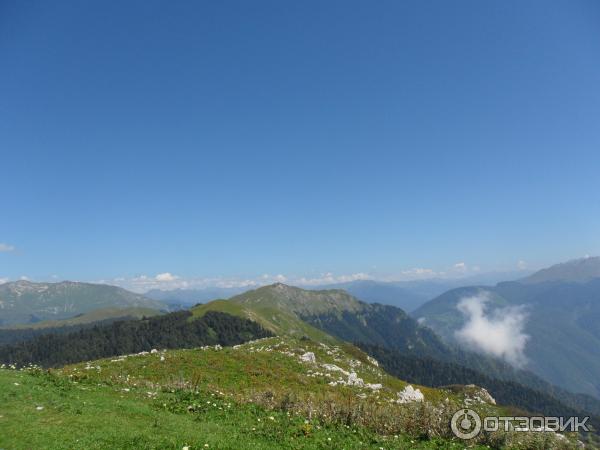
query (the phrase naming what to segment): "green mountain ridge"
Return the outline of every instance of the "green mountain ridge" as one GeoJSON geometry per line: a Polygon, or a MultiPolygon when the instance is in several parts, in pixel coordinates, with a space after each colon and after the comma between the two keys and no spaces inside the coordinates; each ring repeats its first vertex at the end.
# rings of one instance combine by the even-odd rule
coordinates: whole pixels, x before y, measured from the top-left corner
{"type": "MultiPolygon", "coordinates": [[[[279,284],[253,290],[227,300],[217,300],[192,309],[194,316],[201,316],[208,311],[220,311],[254,320],[277,335],[308,336],[322,342],[347,342],[382,346],[406,355],[460,365],[483,374],[488,374],[499,381],[519,384],[533,390],[551,395],[573,408],[589,407],[596,415],[600,415],[600,402],[592,398],[576,395],[557,388],[532,373],[515,369],[508,363],[476,353],[466,352],[457,347],[445,344],[436,334],[427,327],[419,325],[416,321],[401,310],[392,306],[365,303],[340,290],[311,291],[279,284]]],[[[465,379],[465,384],[471,383],[465,379]]]]}
{"type": "Polygon", "coordinates": [[[65,281],[56,283],[35,283],[24,280],[0,284],[0,326],[6,327],[21,324],[31,324],[42,321],[68,319],[80,314],[91,313],[96,310],[111,308],[143,308],[155,310],[165,310],[166,306],[161,302],[149,299],[141,295],[133,293],[119,287],[107,285],[65,281]]]}

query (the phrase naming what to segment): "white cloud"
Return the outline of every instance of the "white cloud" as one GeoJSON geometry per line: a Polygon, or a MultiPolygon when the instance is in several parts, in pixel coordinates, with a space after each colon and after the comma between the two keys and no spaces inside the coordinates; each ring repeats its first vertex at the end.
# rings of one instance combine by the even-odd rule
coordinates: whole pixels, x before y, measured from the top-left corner
{"type": "Polygon", "coordinates": [[[517,264],[518,271],[519,270],[526,270],[527,268],[527,263],[523,260],[519,260],[517,264]]]}
{"type": "Polygon", "coordinates": [[[125,277],[117,277],[103,282],[120,286],[133,291],[142,293],[152,289],[170,290],[175,289],[199,289],[216,287],[221,288],[246,288],[251,289],[261,286],[276,283],[282,283],[303,287],[307,287],[343,283],[361,280],[370,280],[386,282],[402,281],[425,280],[438,278],[443,279],[459,279],[472,274],[477,273],[481,270],[478,266],[469,266],[462,261],[443,270],[435,270],[431,268],[417,267],[386,275],[366,272],[359,272],[344,274],[337,274],[333,272],[324,272],[313,276],[299,275],[272,274],[267,273],[254,277],[245,278],[239,277],[180,277],[168,272],[158,274],[154,276],[140,275],[131,278],[125,277]]]}
{"type": "Polygon", "coordinates": [[[501,358],[514,365],[520,367],[526,363],[525,349],[529,336],[524,333],[524,326],[527,318],[527,314],[522,306],[513,306],[498,308],[491,312],[487,311],[487,305],[490,300],[489,293],[482,291],[479,295],[463,298],[457,305],[457,309],[466,317],[466,322],[462,329],[456,331],[455,336],[460,341],[476,350],[501,358]]]}
{"type": "Polygon", "coordinates": [[[11,245],[5,243],[1,243],[0,241],[0,252],[11,252],[15,250],[15,247],[11,245]]]}
{"type": "Polygon", "coordinates": [[[310,278],[304,277],[294,278],[292,284],[303,286],[316,286],[321,285],[343,283],[361,280],[373,279],[373,277],[366,273],[361,272],[345,275],[336,275],[331,272],[327,272],[318,276],[310,278]]]}
{"type": "Polygon", "coordinates": [[[169,282],[177,280],[180,277],[175,276],[168,272],[164,272],[166,273],[160,273],[155,276],[155,280],[161,282],[169,282]]]}
{"type": "Polygon", "coordinates": [[[440,275],[433,270],[428,268],[413,268],[406,270],[402,271],[401,274],[405,279],[421,279],[432,278],[440,275]]]}
{"type": "Polygon", "coordinates": [[[284,283],[288,281],[287,277],[281,274],[273,275],[268,274],[264,274],[259,278],[267,283],[276,283],[274,282],[284,283]]]}
{"type": "Polygon", "coordinates": [[[2,284],[6,283],[10,281],[10,279],[5,277],[0,277],[0,284],[2,284]]]}
{"type": "Polygon", "coordinates": [[[131,278],[123,277],[119,277],[108,280],[100,280],[96,282],[107,284],[116,285],[135,292],[143,293],[153,289],[169,290],[180,289],[200,289],[212,287],[226,288],[233,287],[246,287],[250,288],[272,283],[277,282],[271,279],[256,281],[258,280],[214,277],[216,278],[206,278],[194,277],[185,279],[167,272],[153,276],[141,275],[131,278]]]}
{"type": "Polygon", "coordinates": [[[177,289],[199,289],[216,287],[221,288],[244,288],[251,289],[275,283],[282,283],[299,286],[310,286],[340,283],[373,278],[365,273],[357,273],[345,275],[338,275],[328,272],[315,277],[294,277],[281,274],[264,274],[255,278],[215,277],[198,277],[182,278],[167,272],[153,276],[141,275],[131,278],[119,277],[108,280],[100,280],[96,282],[117,285],[133,291],[142,293],[154,289],[170,290],[177,289]]]}

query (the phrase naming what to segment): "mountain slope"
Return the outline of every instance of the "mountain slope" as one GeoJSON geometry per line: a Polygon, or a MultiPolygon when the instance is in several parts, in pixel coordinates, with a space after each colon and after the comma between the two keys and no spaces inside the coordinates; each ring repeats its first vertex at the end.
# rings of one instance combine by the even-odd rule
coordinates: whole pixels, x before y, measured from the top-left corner
{"type": "MultiPolygon", "coordinates": [[[[323,448],[462,449],[466,442],[454,438],[448,425],[453,412],[468,406],[483,415],[506,415],[510,410],[497,406],[480,388],[434,389],[419,387],[423,401],[409,400],[406,394],[414,392],[407,384],[383,372],[374,361],[352,346],[337,346],[286,337],[264,339],[229,348],[216,347],[137,354],[79,364],[48,372],[36,370],[14,371],[0,368],[0,397],[3,431],[0,435],[0,445],[4,448],[124,448],[202,448],[319,449],[323,448]]],[[[518,444],[522,448],[575,448],[575,443],[548,433],[482,433],[468,448],[511,447],[518,444]]]]}
{"type": "Polygon", "coordinates": [[[402,287],[399,283],[389,282],[382,282],[371,280],[359,280],[351,282],[320,286],[316,289],[323,290],[340,289],[344,290],[353,296],[365,302],[372,303],[377,303],[395,306],[405,311],[412,311],[430,299],[428,296],[415,291],[409,288],[402,287]]]}
{"type": "Polygon", "coordinates": [[[600,257],[586,257],[554,265],[548,268],[539,271],[521,280],[521,283],[530,284],[548,282],[571,282],[576,283],[587,282],[600,277],[600,257]]]}
{"type": "Polygon", "coordinates": [[[420,326],[399,308],[362,302],[342,290],[307,290],[281,284],[274,284],[244,293],[227,300],[219,300],[192,309],[195,315],[200,315],[207,311],[214,310],[246,317],[256,321],[276,334],[289,334],[295,336],[307,335],[319,340],[331,341],[331,335],[350,343],[359,341],[380,344],[393,340],[398,346],[410,352],[423,353],[432,356],[440,356],[443,352],[443,346],[437,337],[426,328],[420,326]]]}
{"type": "Polygon", "coordinates": [[[120,320],[140,319],[146,317],[151,317],[163,313],[156,309],[141,307],[126,307],[124,308],[112,307],[108,308],[95,309],[89,312],[79,314],[69,318],[57,320],[46,320],[34,323],[14,325],[0,328],[0,332],[12,330],[41,330],[53,328],[70,327],[81,325],[87,325],[101,322],[105,323],[120,320]]]}
{"type": "Polygon", "coordinates": [[[46,320],[60,320],[87,313],[98,309],[113,308],[146,308],[156,310],[165,310],[165,304],[114,286],[66,281],[57,283],[35,283],[27,281],[17,281],[0,285],[0,326],[33,323],[46,320]]]}
{"type": "MultiPolygon", "coordinates": [[[[510,364],[491,357],[464,351],[446,344],[428,328],[421,326],[413,319],[397,308],[390,306],[366,304],[340,290],[313,291],[277,284],[256,289],[227,300],[218,300],[192,309],[194,316],[201,316],[208,311],[219,311],[255,320],[277,335],[308,336],[323,342],[336,342],[335,338],[345,341],[385,347],[404,355],[427,358],[449,364],[458,364],[480,373],[488,374],[497,380],[518,383],[535,390],[549,393],[568,405],[579,408],[585,405],[600,415],[600,403],[593,399],[580,397],[558,389],[531,373],[514,369],[510,364]]],[[[463,384],[471,384],[473,380],[465,376],[463,384]]]]}
{"type": "Polygon", "coordinates": [[[424,305],[414,312],[414,317],[423,319],[425,324],[429,326],[449,342],[457,342],[456,332],[464,327],[467,320],[457,307],[463,298],[486,296],[487,317],[493,317],[494,312],[505,307],[520,307],[527,318],[522,331],[527,337],[524,354],[527,360],[526,367],[549,381],[570,391],[586,393],[600,398],[600,298],[600,278],[588,279],[594,272],[597,261],[596,257],[555,266],[537,273],[519,282],[500,283],[494,287],[469,287],[457,289],[446,293],[424,305]],[[573,273],[577,267],[582,268],[582,273],[573,273]]]}
{"type": "MultiPolygon", "coordinates": [[[[49,372],[34,370],[19,371],[0,369],[0,408],[2,428],[0,447],[15,449],[42,448],[51,450],[69,448],[103,449],[110,448],[128,449],[199,448],[306,449],[338,448],[355,449],[417,449],[464,449],[464,442],[452,438],[446,422],[432,419],[443,413],[432,405],[444,407],[444,418],[453,408],[459,408],[471,397],[466,393],[422,388],[428,403],[402,404],[394,402],[407,384],[385,374],[361,352],[348,353],[342,348],[286,338],[270,338],[230,348],[201,348],[190,350],[160,351],[154,354],[132,355],[80,364],[49,372]],[[359,380],[382,386],[376,390],[360,385],[331,385],[331,381],[345,376],[341,371],[354,373],[359,380]],[[302,361],[302,355],[308,351],[315,356],[314,362],[302,361]],[[448,396],[448,403],[441,403],[448,396]]],[[[510,442],[527,437],[541,441],[560,443],[557,438],[523,435],[498,436],[497,442],[510,442]]],[[[499,413],[503,409],[479,402],[475,409],[499,413]]],[[[472,448],[483,449],[483,445],[473,444],[472,448]]]]}

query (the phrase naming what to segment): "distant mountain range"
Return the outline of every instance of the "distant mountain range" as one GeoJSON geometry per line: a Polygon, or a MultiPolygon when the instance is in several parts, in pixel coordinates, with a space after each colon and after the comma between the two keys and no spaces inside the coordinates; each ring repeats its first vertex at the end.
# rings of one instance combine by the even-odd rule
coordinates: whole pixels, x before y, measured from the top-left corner
{"type": "Polygon", "coordinates": [[[157,309],[142,307],[110,307],[108,308],[95,309],[89,312],[83,313],[67,318],[55,320],[45,320],[33,323],[17,324],[9,325],[5,327],[0,327],[0,331],[7,329],[13,330],[24,329],[30,330],[35,329],[35,330],[54,329],[62,327],[71,327],[97,323],[105,323],[120,320],[127,320],[140,319],[155,316],[165,312],[157,309]]]}
{"type": "MultiPolygon", "coordinates": [[[[472,306],[483,308],[482,312],[476,310],[477,320],[500,321],[507,315],[518,311],[523,321],[521,331],[514,329],[514,339],[524,338],[523,352],[525,367],[553,383],[571,391],[586,393],[600,398],[600,257],[575,260],[544,269],[518,281],[500,283],[493,287],[473,286],[454,289],[430,301],[416,310],[412,315],[434,330],[448,342],[462,343],[465,331],[473,332],[475,325],[472,318],[464,314],[464,301],[469,298],[472,306]]],[[[472,334],[471,347],[478,348],[477,335],[472,334]]]]}
{"type": "Polygon", "coordinates": [[[439,278],[420,280],[387,282],[371,280],[358,280],[350,282],[325,285],[305,288],[321,290],[328,289],[343,289],[360,300],[370,303],[378,303],[395,306],[409,312],[413,311],[430,300],[449,290],[468,285],[494,285],[498,282],[521,278],[531,272],[525,271],[514,271],[510,272],[495,272],[460,278],[447,279],[439,278]]]}
{"type": "MultiPolygon", "coordinates": [[[[480,284],[493,285],[501,281],[521,278],[530,273],[526,271],[518,271],[516,272],[503,272],[487,273],[463,278],[445,279],[440,278],[423,280],[401,281],[390,282],[371,280],[358,280],[350,282],[315,286],[299,285],[302,289],[315,290],[343,289],[355,297],[367,303],[378,303],[395,306],[409,312],[414,310],[428,301],[451,289],[472,284],[480,284]]],[[[218,299],[226,299],[250,290],[249,286],[225,288],[215,287],[165,290],[155,289],[143,293],[145,297],[165,303],[172,309],[185,309],[200,303],[204,303],[218,299]]]]}
{"type": "MultiPolygon", "coordinates": [[[[115,310],[127,308],[144,308],[148,310],[164,310],[168,307],[162,302],[150,299],[115,286],[65,281],[57,283],[35,283],[27,281],[18,281],[0,284],[0,326],[9,326],[17,324],[31,324],[48,320],[60,320],[102,309],[112,309],[115,314],[122,314],[115,310]]],[[[104,313],[102,320],[109,318],[104,313]]]]}
{"type": "Polygon", "coordinates": [[[600,257],[587,257],[563,263],[554,265],[548,268],[539,271],[521,280],[522,283],[528,284],[548,282],[561,282],[584,283],[600,277],[600,257]]]}

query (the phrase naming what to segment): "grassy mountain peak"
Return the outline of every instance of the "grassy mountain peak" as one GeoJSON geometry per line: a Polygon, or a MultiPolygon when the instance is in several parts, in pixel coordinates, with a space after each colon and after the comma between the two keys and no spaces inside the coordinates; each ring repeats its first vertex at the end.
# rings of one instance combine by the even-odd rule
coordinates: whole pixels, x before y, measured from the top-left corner
{"type": "Polygon", "coordinates": [[[276,335],[307,336],[319,341],[331,343],[336,341],[333,337],[314,327],[302,320],[301,315],[309,313],[315,313],[319,311],[341,310],[345,307],[355,308],[361,303],[343,291],[309,291],[279,283],[249,291],[226,300],[217,300],[192,308],[193,316],[202,316],[209,311],[216,311],[223,312],[255,321],[276,335]]]}
{"type": "Polygon", "coordinates": [[[245,304],[268,306],[286,310],[301,315],[309,315],[335,311],[358,311],[362,309],[363,304],[344,290],[338,289],[312,291],[279,283],[266,286],[241,294],[230,299],[245,304]]]}
{"type": "Polygon", "coordinates": [[[431,356],[438,356],[447,351],[438,338],[427,328],[422,327],[402,310],[393,306],[365,303],[340,289],[322,290],[309,290],[278,283],[252,290],[226,300],[218,300],[193,308],[193,313],[200,316],[209,311],[219,311],[247,318],[256,321],[276,335],[308,336],[315,340],[330,343],[342,340],[349,342],[363,342],[384,345],[390,342],[409,353],[419,353],[431,356]]]}

